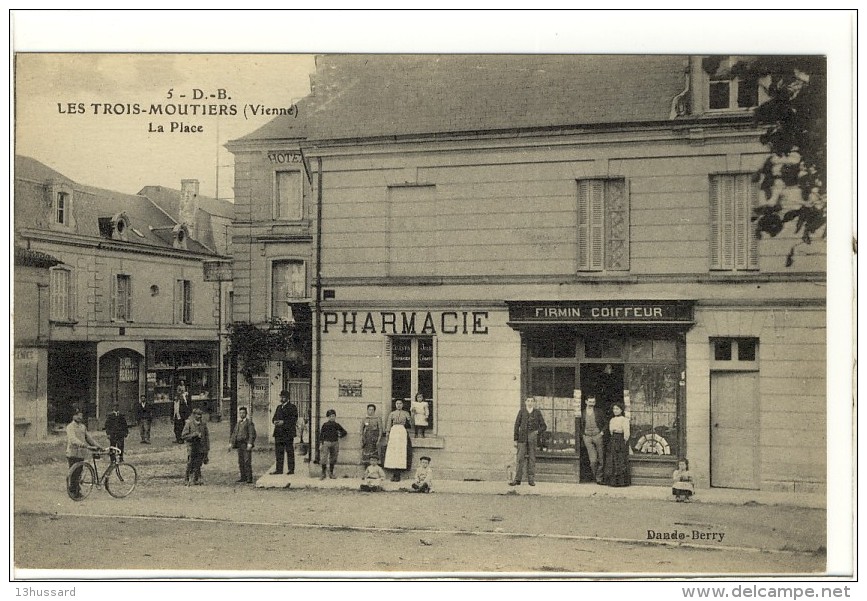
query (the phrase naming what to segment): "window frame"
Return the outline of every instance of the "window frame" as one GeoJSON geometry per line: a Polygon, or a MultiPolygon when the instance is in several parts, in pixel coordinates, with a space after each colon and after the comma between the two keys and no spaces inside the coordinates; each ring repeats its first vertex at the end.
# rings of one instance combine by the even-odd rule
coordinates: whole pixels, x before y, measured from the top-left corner
{"type": "Polygon", "coordinates": [[[755,235],[752,222],[753,211],[758,206],[759,198],[758,186],[753,180],[753,174],[744,172],[719,172],[710,174],[708,182],[709,240],[709,270],[719,272],[759,272],[759,258],[758,241],[755,235]],[[731,196],[724,197],[720,183],[731,177],[730,192],[731,196]],[[739,199],[738,194],[745,191],[739,187],[745,184],[747,189],[743,198],[739,199]],[[743,250],[739,252],[738,243],[743,246],[743,250]],[[726,233],[726,228],[730,228],[730,233],[726,233]],[[725,213],[728,208],[730,215],[725,213]],[[725,240],[730,236],[730,241],[725,240]]]}
{"type": "Polygon", "coordinates": [[[56,323],[75,323],[75,310],[76,306],[75,301],[75,284],[74,273],[71,267],[64,265],[59,265],[49,268],[49,321],[56,323]],[[61,295],[56,285],[55,278],[61,273],[65,274],[66,280],[62,296],[62,300],[57,300],[61,295]],[[59,304],[63,304],[63,315],[60,315],[55,312],[56,308],[59,304]]]}
{"type": "Polygon", "coordinates": [[[583,177],[576,180],[576,202],[577,272],[630,272],[631,248],[631,218],[630,211],[631,199],[629,178],[620,176],[583,177]],[[625,235],[618,239],[613,236],[613,230],[616,225],[615,218],[616,213],[621,213],[622,225],[625,235]],[[621,185],[622,205],[616,209],[612,206],[615,199],[612,190],[617,185],[621,185]],[[613,244],[622,243],[622,263],[618,265],[614,263],[615,259],[613,244]]]}
{"type": "Polygon", "coordinates": [[[420,370],[429,370],[431,374],[431,398],[424,397],[430,408],[429,415],[429,424],[427,428],[427,434],[433,438],[437,436],[438,424],[437,380],[438,364],[437,358],[438,354],[437,336],[433,335],[405,334],[389,334],[385,336],[384,369],[384,391],[387,404],[385,415],[394,410],[395,397],[393,387],[393,351],[395,339],[404,338],[411,340],[410,353],[410,396],[408,402],[406,397],[399,399],[404,402],[404,410],[410,413],[411,403],[419,389],[419,379],[418,375],[420,370]],[[420,368],[418,365],[419,361],[419,340],[430,340],[432,356],[431,368],[420,368]]]}
{"type": "Polygon", "coordinates": [[[272,184],[272,216],[275,221],[302,221],[304,217],[303,178],[303,172],[299,169],[275,169],[273,173],[272,184]],[[288,173],[297,176],[297,197],[296,210],[293,216],[283,216],[282,211],[283,203],[281,203],[281,196],[280,175],[288,173]]]}
{"type": "Polygon", "coordinates": [[[175,323],[182,324],[193,324],[193,302],[192,281],[185,279],[177,279],[175,291],[175,323]]]}
{"type": "Polygon", "coordinates": [[[715,336],[709,338],[709,357],[710,369],[714,371],[759,371],[760,349],[760,341],[759,337],[753,336],[715,336]],[[717,359],[715,353],[716,344],[722,342],[726,342],[730,344],[730,359],[717,359]],[[741,345],[749,342],[753,347],[753,359],[749,360],[740,360],[741,349],[741,345]]]}
{"type": "Polygon", "coordinates": [[[275,257],[269,261],[268,300],[268,314],[271,319],[278,318],[283,319],[279,312],[275,310],[276,300],[275,280],[276,268],[281,265],[300,264],[303,275],[303,295],[297,297],[293,296],[286,299],[281,299],[288,305],[295,303],[306,303],[310,301],[308,262],[306,259],[298,257],[275,257]]]}
{"type": "MultiPolygon", "coordinates": [[[[740,76],[715,78],[714,75],[703,70],[704,75],[705,111],[709,113],[743,113],[752,111],[767,99],[767,93],[763,94],[761,85],[757,85],[755,93],[755,104],[748,106],[739,106],[739,100],[741,85],[744,81],[740,76]],[[711,107],[711,87],[716,83],[728,83],[728,102],[726,107],[711,107]]],[[[724,63],[725,73],[730,73],[733,65],[740,61],[750,59],[746,56],[728,55],[721,58],[724,63]]]]}
{"type": "Polygon", "coordinates": [[[117,273],[112,277],[111,306],[111,320],[121,322],[133,322],[132,306],[133,290],[132,275],[124,273],[117,273]],[[121,289],[120,282],[125,280],[126,284],[125,294],[126,294],[125,302],[121,303],[121,289]],[[124,307],[124,315],[121,315],[119,310],[122,303],[124,307]]]}

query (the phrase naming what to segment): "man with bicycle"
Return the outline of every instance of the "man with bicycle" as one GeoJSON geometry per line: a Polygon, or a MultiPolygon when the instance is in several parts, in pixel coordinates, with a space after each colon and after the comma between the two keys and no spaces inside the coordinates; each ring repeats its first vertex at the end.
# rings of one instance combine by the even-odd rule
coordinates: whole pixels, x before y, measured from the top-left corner
{"type": "MultiPolygon", "coordinates": [[[[101,448],[90,435],[85,422],[83,410],[79,407],[74,407],[72,422],[66,427],[67,441],[66,456],[68,460],[68,466],[71,467],[79,462],[89,460],[93,452],[99,452],[101,448]]],[[[74,498],[80,497],[79,481],[81,468],[79,467],[68,480],[69,484],[69,495],[74,498]]]]}

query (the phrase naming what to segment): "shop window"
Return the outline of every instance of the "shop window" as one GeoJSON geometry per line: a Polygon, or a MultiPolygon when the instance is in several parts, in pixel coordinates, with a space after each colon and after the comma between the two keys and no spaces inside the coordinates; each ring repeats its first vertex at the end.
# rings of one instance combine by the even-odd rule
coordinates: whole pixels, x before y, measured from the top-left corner
{"type": "Polygon", "coordinates": [[[303,216],[303,206],[302,177],[300,171],[276,171],[274,178],[274,220],[300,220],[303,216]]]}
{"type": "Polygon", "coordinates": [[[631,434],[630,443],[633,453],[641,455],[678,455],[679,425],[677,417],[677,401],[680,371],[677,364],[626,364],[625,369],[625,382],[629,395],[627,407],[631,434]]]}
{"type": "Polygon", "coordinates": [[[530,367],[529,394],[536,398],[536,406],[544,418],[548,429],[540,441],[541,451],[548,453],[573,454],[575,450],[575,404],[573,398],[576,379],[576,369],[574,365],[560,366],[539,365],[530,367]]]}
{"type": "Polygon", "coordinates": [[[629,232],[630,226],[628,185],[625,179],[586,179],[578,181],[578,271],[629,270],[629,232]]]}
{"type": "Polygon", "coordinates": [[[132,321],[132,284],[130,275],[122,274],[117,274],[112,280],[112,304],[111,319],[118,321],[132,321]]]}
{"type": "Polygon", "coordinates": [[[391,366],[391,390],[392,406],[390,410],[394,409],[394,400],[402,400],[404,410],[410,411],[410,404],[415,398],[417,394],[421,393],[428,404],[428,429],[432,432],[435,426],[434,419],[434,341],[432,337],[411,337],[395,336],[389,338],[391,366]]]}
{"type": "Polygon", "coordinates": [[[530,358],[575,358],[576,354],[576,337],[573,335],[565,335],[558,333],[554,335],[537,338],[529,338],[527,345],[530,358]]]}
{"type": "Polygon", "coordinates": [[[703,59],[703,68],[707,78],[708,110],[727,110],[748,109],[759,105],[759,87],[757,81],[748,81],[733,74],[733,68],[741,61],[749,60],[748,57],[738,56],[716,56],[703,59]]]}
{"type": "Polygon", "coordinates": [[[176,284],[175,307],[175,323],[192,324],[192,283],[188,280],[177,280],[176,284]]]}
{"type": "Polygon", "coordinates": [[[758,351],[758,338],[739,337],[737,338],[717,338],[711,340],[712,369],[731,370],[753,370],[758,369],[757,359],[758,351]]]}
{"type": "Polygon", "coordinates": [[[303,260],[282,260],[272,262],[271,317],[287,320],[293,319],[291,303],[305,300],[307,296],[306,289],[306,266],[303,260]]]}
{"type": "Polygon", "coordinates": [[[584,341],[584,358],[620,358],[622,355],[622,340],[619,338],[613,338],[597,336],[588,336],[584,341]]]}
{"type": "Polygon", "coordinates": [[[751,219],[757,196],[756,186],[753,182],[751,174],[719,174],[711,177],[710,186],[710,210],[711,270],[758,270],[758,252],[757,239],[753,232],[751,219]]]}
{"type": "Polygon", "coordinates": [[[74,321],[74,289],[72,271],[66,267],[55,267],[50,270],[49,292],[50,300],[49,316],[51,321],[60,322],[69,322],[74,321]]]}

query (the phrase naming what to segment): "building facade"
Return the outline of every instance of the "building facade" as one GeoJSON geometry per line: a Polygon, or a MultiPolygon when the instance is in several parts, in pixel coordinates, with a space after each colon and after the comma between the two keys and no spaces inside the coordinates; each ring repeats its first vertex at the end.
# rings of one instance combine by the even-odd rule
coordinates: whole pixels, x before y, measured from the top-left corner
{"type": "MultiPolygon", "coordinates": [[[[204,280],[203,262],[229,260],[196,242],[185,225],[175,221],[144,196],[124,194],[78,184],[37,161],[18,156],[15,165],[15,238],[22,248],[51,255],[59,261],[49,269],[47,297],[47,391],[46,426],[69,423],[72,405],[82,405],[87,417],[100,427],[115,400],[130,419],[134,419],[134,406],[142,394],[154,404],[156,416],[171,415],[176,388],[183,381],[195,405],[218,417],[220,408],[218,327],[219,313],[218,283],[204,280]]],[[[15,329],[27,329],[27,311],[16,302],[15,329]]]]}
{"type": "MultiPolygon", "coordinates": [[[[430,457],[443,477],[502,479],[513,454],[513,424],[524,397],[535,396],[549,427],[540,444],[539,480],[590,481],[589,464],[576,426],[587,396],[593,394],[606,414],[615,402],[624,406],[631,423],[630,467],[634,484],[668,484],[678,457],[688,457],[701,486],[801,491],[825,488],[825,256],[821,242],[787,268],[785,258],[796,238],[788,234],[757,240],[751,222],[753,208],[763,201],[751,178],[768,153],[750,116],[759,94],[721,70],[737,57],[709,61],[698,57],[336,57],[321,57],[311,95],[299,104],[302,119],[276,119],[263,133],[297,144],[310,188],[302,200],[310,216],[314,262],[312,420],[316,425],[332,407],[350,434],[340,453],[345,463],[356,464],[360,453],[360,422],[370,402],[384,418],[398,398],[405,401],[421,393],[428,407],[427,429],[411,443],[430,457]]],[[[268,281],[267,263],[259,260],[259,280],[268,281]]],[[[259,252],[263,259],[273,248],[266,239],[259,252]]],[[[256,209],[266,216],[270,196],[256,209]]]]}

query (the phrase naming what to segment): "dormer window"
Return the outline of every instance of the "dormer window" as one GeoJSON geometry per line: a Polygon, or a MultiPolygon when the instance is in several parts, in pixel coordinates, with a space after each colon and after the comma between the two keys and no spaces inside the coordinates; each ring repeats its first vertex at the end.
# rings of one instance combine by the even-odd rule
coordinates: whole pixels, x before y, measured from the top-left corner
{"type": "Polygon", "coordinates": [[[73,218],[73,190],[68,184],[61,182],[49,182],[46,189],[47,199],[51,211],[50,220],[50,226],[54,228],[69,228],[74,225],[73,218]]]}
{"type": "Polygon", "coordinates": [[[173,237],[173,248],[187,250],[187,242],[189,238],[189,231],[186,225],[182,224],[178,224],[172,229],[173,237]]]}
{"type": "Polygon", "coordinates": [[[116,214],[112,217],[103,217],[99,218],[99,229],[102,236],[109,239],[127,241],[128,239],[128,233],[130,230],[129,219],[125,212],[116,214]]]}
{"type": "Polygon", "coordinates": [[[738,63],[751,60],[751,57],[741,56],[714,56],[702,58],[702,69],[707,77],[707,110],[745,110],[758,106],[760,100],[759,95],[759,87],[756,81],[747,81],[733,74],[733,69],[738,63]]]}

